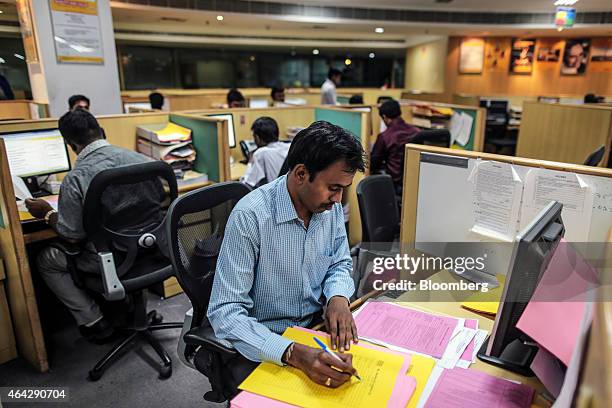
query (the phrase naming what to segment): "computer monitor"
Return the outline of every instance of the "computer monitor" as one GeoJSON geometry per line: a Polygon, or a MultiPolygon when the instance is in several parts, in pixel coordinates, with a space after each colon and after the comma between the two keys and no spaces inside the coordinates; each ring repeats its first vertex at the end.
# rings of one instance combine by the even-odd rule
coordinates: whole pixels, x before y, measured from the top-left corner
{"type": "Polygon", "coordinates": [[[41,194],[36,177],[69,171],[71,167],[67,147],[61,134],[58,129],[42,129],[36,130],[4,133],[0,135],[4,141],[11,175],[23,178],[31,193],[36,196],[41,194]]]}
{"type": "Polygon", "coordinates": [[[516,325],[531,298],[542,275],[546,269],[555,250],[565,230],[561,216],[562,204],[552,200],[538,215],[517,237],[499,307],[491,334],[477,354],[479,359],[493,365],[527,376],[533,376],[530,366],[539,347],[525,343],[531,340],[518,329],[516,325]]]}
{"type": "Polygon", "coordinates": [[[268,98],[250,98],[249,101],[249,107],[252,108],[267,108],[269,104],[268,102],[268,98]]]}
{"type": "Polygon", "coordinates": [[[228,122],[228,137],[229,147],[231,148],[235,148],[236,146],[235,129],[234,125],[233,116],[230,112],[226,114],[214,114],[206,115],[206,116],[220,119],[227,120],[228,122]]]}

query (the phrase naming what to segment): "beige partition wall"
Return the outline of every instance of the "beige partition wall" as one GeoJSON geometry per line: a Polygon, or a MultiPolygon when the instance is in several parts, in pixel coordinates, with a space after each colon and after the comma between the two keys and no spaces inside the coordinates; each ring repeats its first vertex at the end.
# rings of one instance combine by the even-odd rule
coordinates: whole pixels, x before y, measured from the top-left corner
{"type": "Polygon", "coordinates": [[[600,166],[606,166],[610,152],[610,147],[612,136],[612,107],[592,105],[569,105],[542,103],[526,101],[524,105],[519,134],[516,155],[522,157],[563,162],[577,164],[582,164],[590,153],[602,145],[606,146],[605,154],[600,166]]]}

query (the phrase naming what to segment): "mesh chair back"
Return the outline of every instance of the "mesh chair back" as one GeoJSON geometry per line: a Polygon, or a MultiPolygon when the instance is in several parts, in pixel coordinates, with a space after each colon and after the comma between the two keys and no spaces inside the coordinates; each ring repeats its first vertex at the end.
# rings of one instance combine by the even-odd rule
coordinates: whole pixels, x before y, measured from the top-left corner
{"type": "Polygon", "coordinates": [[[357,196],[362,223],[363,239],[364,242],[393,242],[399,222],[399,214],[393,181],[389,175],[373,175],[363,179],[357,187],[357,196]]]}
{"type": "Polygon", "coordinates": [[[601,161],[603,158],[605,151],[605,145],[601,145],[598,149],[591,153],[587,158],[584,163],[584,165],[591,166],[598,166],[601,161]]]}
{"type": "Polygon", "coordinates": [[[410,143],[416,144],[427,145],[432,145],[444,147],[450,147],[450,138],[451,138],[449,130],[445,129],[433,129],[429,130],[422,130],[416,134],[414,138],[410,143]]]}
{"type": "Polygon", "coordinates": [[[182,196],[172,204],[169,210],[166,228],[169,239],[169,248],[170,256],[177,279],[182,288],[191,301],[193,308],[193,316],[192,327],[201,326],[205,316],[210,298],[217,259],[223,238],[227,221],[232,210],[236,203],[251,190],[245,185],[238,182],[226,182],[212,185],[193,191],[182,196]]]}
{"type": "MultiPolygon", "coordinates": [[[[176,179],[172,168],[167,164],[160,161],[155,161],[113,168],[101,171],[92,179],[86,194],[83,210],[83,225],[89,241],[93,244],[95,252],[112,252],[117,270],[117,274],[120,278],[133,268],[136,262],[143,261],[145,257],[165,259],[168,266],[164,221],[165,207],[178,196],[176,179]],[[141,239],[146,233],[149,239],[145,242],[141,239]]],[[[159,265],[159,262],[148,262],[152,265],[159,265]]]]}

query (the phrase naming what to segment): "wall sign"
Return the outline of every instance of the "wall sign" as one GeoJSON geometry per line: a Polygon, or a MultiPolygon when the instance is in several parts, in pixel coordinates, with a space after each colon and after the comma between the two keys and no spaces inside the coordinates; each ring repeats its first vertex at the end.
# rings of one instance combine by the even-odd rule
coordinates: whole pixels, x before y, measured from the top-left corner
{"type": "Polygon", "coordinates": [[[97,7],[97,0],[49,0],[57,61],[64,63],[104,64],[104,57],[100,24],[97,7]]]}

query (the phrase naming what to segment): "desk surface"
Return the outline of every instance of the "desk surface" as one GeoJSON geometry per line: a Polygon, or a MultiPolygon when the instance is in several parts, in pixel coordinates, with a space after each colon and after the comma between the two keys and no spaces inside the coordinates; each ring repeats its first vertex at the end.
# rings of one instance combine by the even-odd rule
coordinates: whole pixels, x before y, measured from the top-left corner
{"type": "Polygon", "coordinates": [[[241,177],[246,173],[247,165],[246,165],[242,163],[236,162],[230,165],[230,176],[232,181],[239,181],[240,177],[241,177]]]}
{"type": "MultiPolygon", "coordinates": [[[[449,302],[444,300],[427,302],[421,300],[418,292],[406,292],[394,301],[400,305],[433,313],[446,315],[461,318],[477,319],[479,329],[485,330],[490,334],[494,321],[490,318],[462,308],[459,301],[453,300],[449,297],[449,302]]],[[[485,363],[477,359],[470,367],[494,376],[521,382],[535,389],[536,393],[532,405],[538,407],[547,407],[551,405],[546,399],[542,397],[542,393],[545,389],[543,385],[537,377],[525,377],[500,368],[485,363]]],[[[432,281],[457,281],[448,271],[442,271],[435,274],[431,277],[432,281]]]]}

